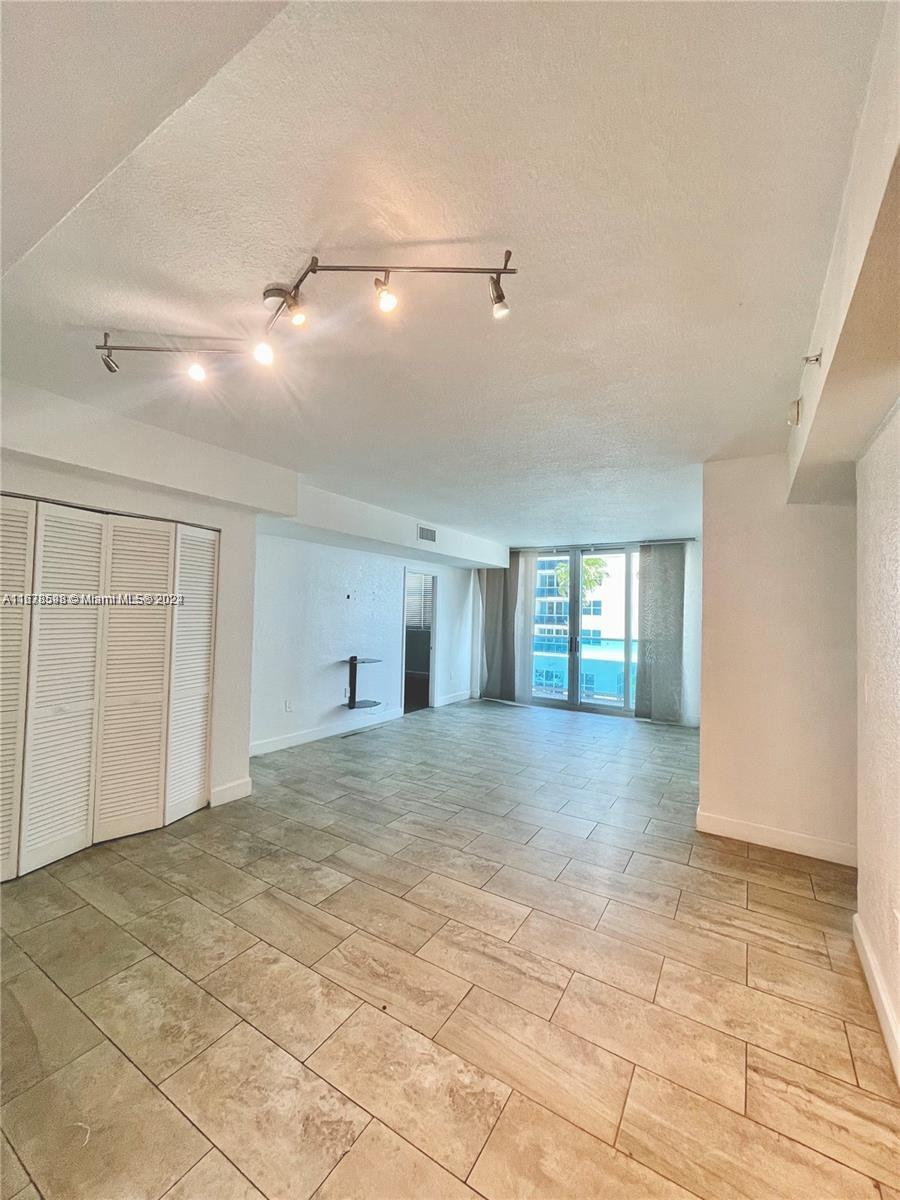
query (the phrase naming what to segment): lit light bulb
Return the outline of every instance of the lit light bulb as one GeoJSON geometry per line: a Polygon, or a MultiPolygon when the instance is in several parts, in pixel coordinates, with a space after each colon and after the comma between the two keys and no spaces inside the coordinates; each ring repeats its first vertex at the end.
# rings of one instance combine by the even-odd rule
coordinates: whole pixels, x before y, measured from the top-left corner
{"type": "Polygon", "coordinates": [[[200,362],[194,362],[190,364],[187,372],[189,377],[196,382],[203,382],[206,378],[206,372],[203,366],[200,362]]]}
{"type": "Polygon", "coordinates": [[[493,315],[494,319],[500,320],[508,316],[510,310],[508,305],[505,300],[505,295],[501,286],[499,275],[497,276],[491,276],[489,284],[493,315]]]}
{"type": "Polygon", "coordinates": [[[292,313],[291,322],[293,326],[298,327],[304,325],[306,321],[306,314],[301,310],[297,310],[292,313]]]}
{"type": "Polygon", "coordinates": [[[253,355],[257,362],[264,365],[271,365],[274,360],[274,354],[271,346],[266,342],[261,342],[254,348],[253,355]]]}
{"type": "Polygon", "coordinates": [[[375,278],[374,283],[379,307],[382,312],[387,313],[393,311],[397,306],[398,301],[396,295],[389,289],[390,271],[385,269],[384,278],[375,278]]]}

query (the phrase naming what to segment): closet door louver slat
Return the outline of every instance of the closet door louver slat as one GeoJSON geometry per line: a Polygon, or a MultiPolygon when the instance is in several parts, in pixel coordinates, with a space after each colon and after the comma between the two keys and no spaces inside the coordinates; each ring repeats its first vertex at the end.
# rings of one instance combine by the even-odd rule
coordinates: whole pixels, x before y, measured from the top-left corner
{"type": "MultiPolygon", "coordinates": [[[[32,610],[22,800],[19,870],[22,874],[90,845],[96,720],[100,681],[100,609],[89,605],[37,606],[32,610]]],[[[107,518],[101,514],[41,502],[37,504],[33,586],[35,593],[98,594],[103,592],[107,518]]]]}
{"type": "Polygon", "coordinates": [[[177,530],[175,592],[184,596],[184,603],[174,610],[174,621],[167,767],[166,824],[206,806],[210,797],[209,770],[209,750],[218,558],[218,532],[179,525],[177,530]]]}
{"type": "MultiPolygon", "coordinates": [[[[92,841],[97,842],[162,826],[165,784],[165,753],[169,690],[169,669],[172,608],[164,604],[112,605],[103,609],[103,665],[92,841]]],[[[143,518],[109,516],[107,590],[112,595],[156,596],[173,592],[174,525],[143,518]]]]}
{"type": "MultiPolygon", "coordinates": [[[[25,723],[25,713],[31,610],[28,606],[3,603],[0,607],[0,879],[11,879],[17,872],[25,723]]],[[[32,589],[36,505],[35,501],[3,496],[0,500],[0,592],[5,596],[30,593],[32,589]]]]}

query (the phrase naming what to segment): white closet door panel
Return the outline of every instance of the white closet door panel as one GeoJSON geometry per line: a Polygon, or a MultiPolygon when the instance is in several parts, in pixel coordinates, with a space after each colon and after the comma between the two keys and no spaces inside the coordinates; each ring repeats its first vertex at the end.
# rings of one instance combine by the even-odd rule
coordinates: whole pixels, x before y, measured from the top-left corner
{"type": "Polygon", "coordinates": [[[175,592],[184,597],[184,603],[175,609],[174,620],[171,699],[170,704],[166,800],[166,822],[170,823],[206,805],[209,801],[209,754],[218,559],[218,532],[179,525],[177,533],[175,592]]]}
{"type": "MultiPolygon", "coordinates": [[[[100,609],[89,605],[35,606],[31,620],[31,647],[28,678],[28,713],[25,740],[19,870],[22,874],[90,845],[94,758],[100,679],[100,609]]],[[[39,502],[37,508],[33,590],[38,593],[100,594],[103,590],[107,517],[101,514],[39,502]]]]}
{"type": "MultiPolygon", "coordinates": [[[[161,604],[114,605],[103,609],[104,660],[93,830],[93,841],[101,841],[161,826],[163,813],[172,608],[161,604]]],[[[128,594],[152,597],[173,592],[174,525],[142,518],[109,516],[107,590],[112,596],[128,594]]]]}
{"type": "MultiPolygon", "coordinates": [[[[0,880],[16,876],[18,866],[18,844],[20,819],[31,607],[0,603],[0,880]]],[[[12,497],[0,497],[0,593],[7,595],[27,594],[32,591],[36,506],[34,501],[12,497]]]]}

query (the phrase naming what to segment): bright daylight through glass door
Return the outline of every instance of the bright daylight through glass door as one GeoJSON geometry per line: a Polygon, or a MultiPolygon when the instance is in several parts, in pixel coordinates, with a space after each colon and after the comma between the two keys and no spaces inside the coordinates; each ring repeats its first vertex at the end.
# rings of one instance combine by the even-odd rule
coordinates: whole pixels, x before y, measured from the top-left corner
{"type": "Polygon", "coordinates": [[[639,558],[637,548],[625,548],[540,554],[537,560],[534,613],[532,695],[535,700],[632,713],[638,653],[638,580],[639,558]]]}
{"type": "Polygon", "coordinates": [[[567,701],[569,696],[570,625],[569,614],[569,574],[570,554],[559,555],[541,555],[537,558],[534,614],[532,695],[536,699],[549,699],[567,701]]]}

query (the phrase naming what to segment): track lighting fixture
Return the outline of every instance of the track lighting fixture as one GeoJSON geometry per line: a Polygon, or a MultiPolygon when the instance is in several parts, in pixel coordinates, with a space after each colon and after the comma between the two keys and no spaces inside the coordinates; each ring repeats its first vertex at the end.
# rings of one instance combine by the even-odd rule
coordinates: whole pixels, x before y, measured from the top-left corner
{"type": "Polygon", "coordinates": [[[119,369],[118,365],[114,360],[110,352],[109,336],[108,332],[104,334],[104,339],[102,345],[95,348],[102,349],[101,360],[106,369],[111,373],[117,373],[119,369]]]}
{"type": "Polygon", "coordinates": [[[381,311],[387,313],[392,312],[397,306],[398,301],[396,295],[389,289],[390,270],[386,268],[383,278],[376,278],[374,284],[378,300],[378,305],[381,311]]]}
{"type": "Polygon", "coordinates": [[[298,299],[290,292],[285,301],[290,316],[291,324],[296,327],[300,327],[304,325],[306,321],[306,315],[298,299]]]}
{"type": "MultiPolygon", "coordinates": [[[[284,312],[288,312],[292,325],[299,328],[305,324],[306,316],[301,299],[300,289],[310,275],[329,272],[360,273],[373,275],[379,309],[386,313],[395,311],[399,300],[390,287],[390,273],[473,275],[488,276],[490,296],[494,319],[502,319],[508,315],[509,309],[501,282],[501,276],[517,274],[517,269],[508,267],[512,251],[506,250],[502,267],[415,266],[410,265],[388,266],[353,264],[321,264],[317,256],[313,256],[293,285],[271,284],[264,289],[263,299],[271,314],[264,329],[267,337],[284,312]]],[[[113,352],[119,353],[212,354],[246,355],[251,352],[245,342],[239,345],[167,346],[110,344],[108,332],[103,334],[103,342],[93,347],[101,353],[102,364],[111,373],[119,372],[119,366],[112,356],[113,352]]],[[[272,345],[264,339],[251,350],[254,360],[264,366],[272,366],[275,357],[272,345]]],[[[202,382],[207,378],[203,362],[193,359],[186,372],[194,382],[202,382]]],[[[234,342],[238,339],[218,339],[234,342]]]]}
{"type": "Polygon", "coordinates": [[[509,307],[505,300],[505,296],[498,277],[492,276],[489,281],[491,302],[493,311],[493,318],[498,319],[505,318],[509,313],[509,307]]]}
{"type": "Polygon", "coordinates": [[[512,251],[506,250],[502,267],[408,266],[388,266],[353,264],[323,264],[313,255],[291,288],[281,285],[271,285],[264,290],[263,297],[267,306],[274,309],[266,324],[266,334],[269,334],[285,311],[293,313],[289,297],[296,298],[309,276],[329,272],[373,274],[379,309],[384,312],[392,312],[397,306],[398,298],[390,287],[390,273],[482,275],[491,277],[490,290],[494,318],[500,319],[508,314],[509,309],[501,284],[501,276],[517,274],[517,269],[508,267],[512,251]]]}

